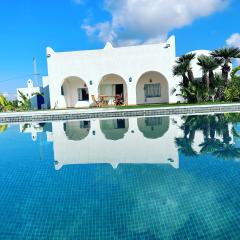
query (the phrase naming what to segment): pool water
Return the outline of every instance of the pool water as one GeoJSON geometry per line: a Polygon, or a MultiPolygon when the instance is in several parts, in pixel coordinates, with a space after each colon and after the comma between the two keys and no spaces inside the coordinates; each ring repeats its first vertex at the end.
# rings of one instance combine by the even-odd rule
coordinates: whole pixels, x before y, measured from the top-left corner
{"type": "Polygon", "coordinates": [[[0,239],[37,239],[152,239],[240,239],[240,114],[225,114],[194,116],[173,116],[120,119],[93,120],[44,123],[28,123],[17,125],[0,125],[0,239]]]}

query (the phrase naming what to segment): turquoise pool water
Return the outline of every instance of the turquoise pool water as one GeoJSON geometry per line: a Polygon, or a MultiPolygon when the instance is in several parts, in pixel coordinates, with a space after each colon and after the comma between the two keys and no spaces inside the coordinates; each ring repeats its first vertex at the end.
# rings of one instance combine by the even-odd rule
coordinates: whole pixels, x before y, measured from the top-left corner
{"type": "Polygon", "coordinates": [[[0,125],[0,239],[57,239],[176,239],[240,239],[240,114],[219,114],[202,116],[175,116],[101,120],[22,124],[18,125],[0,125]]]}

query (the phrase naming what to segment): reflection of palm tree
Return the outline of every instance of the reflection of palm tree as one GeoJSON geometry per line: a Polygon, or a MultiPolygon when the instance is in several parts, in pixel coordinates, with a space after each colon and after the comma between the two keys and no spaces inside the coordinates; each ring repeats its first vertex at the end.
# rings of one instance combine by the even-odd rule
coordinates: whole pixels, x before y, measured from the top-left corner
{"type": "Polygon", "coordinates": [[[199,145],[201,148],[200,152],[203,153],[212,153],[218,150],[221,145],[221,144],[220,140],[213,138],[208,138],[204,139],[204,142],[199,145]]]}
{"type": "MultiPolygon", "coordinates": [[[[234,144],[230,144],[232,140],[230,133],[229,123],[232,122],[223,114],[216,114],[218,115],[194,116],[183,117],[184,123],[180,128],[183,131],[184,137],[175,139],[175,142],[178,147],[179,151],[188,156],[193,156],[197,154],[192,147],[192,144],[194,140],[196,131],[201,131],[204,137],[204,141],[198,145],[201,147],[200,153],[210,153],[220,158],[227,159],[233,159],[240,158],[240,148],[237,148],[234,144]],[[216,139],[216,135],[221,136],[221,139],[216,139]]],[[[234,127],[232,131],[234,134],[234,127]]]]}
{"type": "Polygon", "coordinates": [[[27,123],[25,123],[22,127],[22,133],[26,131],[27,129],[31,127],[31,124],[27,123]]]}
{"type": "Polygon", "coordinates": [[[214,155],[225,160],[230,160],[228,159],[232,160],[239,159],[240,157],[240,148],[235,147],[235,145],[233,144],[222,144],[220,148],[213,152],[213,156],[214,155]]]}
{"type": "Polygon", "coordinates": [[[6,124],[2,125],[0,125],[0,133],[2,133],[6,131],[8,127],[8,125],[6,124]]]}
{"type": "Polygon", "coordinates": [[[177,146],[179,151],[185,155],[188,156],[197,156],[197,153],[193,150],[192,145],[192,141],[189,139],[184,137],[182,138],[177,138],[176,137],[175,142],[177,146]]]}

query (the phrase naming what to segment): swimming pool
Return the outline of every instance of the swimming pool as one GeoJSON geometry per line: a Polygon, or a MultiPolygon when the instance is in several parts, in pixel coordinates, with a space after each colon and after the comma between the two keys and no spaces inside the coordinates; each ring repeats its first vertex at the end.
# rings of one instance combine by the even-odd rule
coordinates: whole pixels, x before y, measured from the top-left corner
{"type": "Polygon", "coordinates": [[[43,123],[28,123],[17,125],[0,125],[0,189],[0,239],[7,239],[155,239],[240,239],[240,114],[225,114],[194,116],[173,116],[119,119],[92,120],[43,123]]]}

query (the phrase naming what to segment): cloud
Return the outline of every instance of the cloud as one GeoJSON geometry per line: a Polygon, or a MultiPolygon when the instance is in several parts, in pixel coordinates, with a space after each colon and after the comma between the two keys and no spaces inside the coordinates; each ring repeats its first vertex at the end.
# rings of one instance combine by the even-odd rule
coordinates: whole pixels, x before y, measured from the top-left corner
{"type": "MultiPolygon", "coordinates": [[[[236,47],[240,48],[240,33],[235,33],[231,35],[226,41],[227,46],[234,47],[236,47]]],[[[239,66],[240,64],[240,59],[237,59],[236,61],[239,66]]]]}
{"type": "Polygon", "coordinates": [[[232,34],[226,41],[226,44],[229,46],[236,47],[240,47],[240,33],[236,33],[232,34]]]}
{"type": "Polygon", "coordinates": [[[130,45],[140,43],[154,43],[165,39],[169,31],[189,25],[195,20],[199,18],[208,16],[217,11],[224,9],[228,4],[230,0],[167,0],[117,0],[105,0],[104,3],[105,9],[111,16],[111,21],[102,22],[92,25],[88,23],[83,24],[81,28],[85,29],[89,37],[96,37],[103,42],[109,41],[117,45],[130,45]]]}

